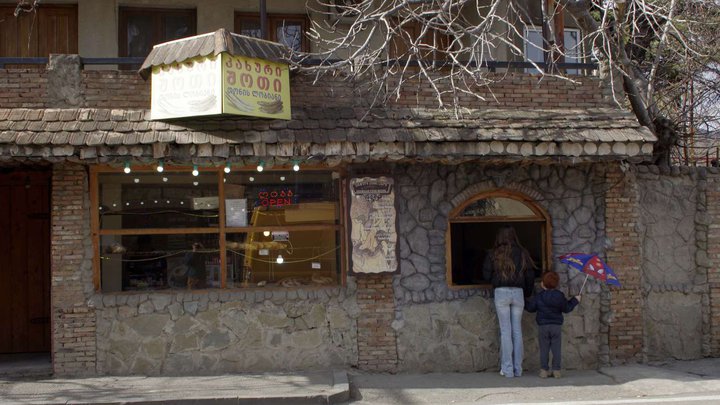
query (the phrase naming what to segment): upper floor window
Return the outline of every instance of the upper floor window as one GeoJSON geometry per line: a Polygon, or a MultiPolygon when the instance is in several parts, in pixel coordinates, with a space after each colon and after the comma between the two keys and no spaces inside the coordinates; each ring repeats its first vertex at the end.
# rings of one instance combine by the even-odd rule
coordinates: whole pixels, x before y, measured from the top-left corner
{"type": "Polygon", "coordinates": [[[402,60],[410,57],[409,53],[412,44],[416,44],[419,51],[419,57],[426,61],[444,61],[448,58],[446,51],[449,49],[451,41],[450,37],[435,30],[427,28],[417,20],[405,22],[400,26],[396,28],[398,33],[393,37],[389,49],[389,58],[402,60]]]}
{"type": "MultiPolygon", "coordinates": [[[[307,17],[303,15],[286,15],[268,14],[268,40],[283,44],[296,51],[309,51],[309,45],[305,34],[307,31],[309,23],[307,17]]],[[[235,32],[242,35],[258,38],[262,38],[260,18],[259,14],[255,13],[236,13],[234,25],[235,32]]]]}
{"type": "Polygon", "coordinates": [[[494,239],[501,227],[511,225],[515,230],[522,245],[529,251],[536,266],[536,276],[540,276],[541,272],[549,267],[551,231],[549,218],[546,212],[524,195],[506,190],[500,190],[478,195],[462,204],[450,213],[447,242],[449,255],[447,262],[447,278],[449,285],[457,287],[489,285],[490,281],[483,279],[482,266],[488,251],[493,248],[494,239]]]}
{"type": "Polygon", "coordinates": [[[196,35],[196,11],[192,9],[165,9],[120,7],[119,12],[119,57],[144,57],[148,55],[154,45],[173,40],[196,35]]]}
{"type": "MultiPolygon", "coordinates": [[[[525,53],[525,60],[539,63],[544,63],[545,59],[544,42],[541,28],[535,28],[527,27],[525,31],[524,49],[525,53]]],[[[580,30],[571,28],[564,28],[564,59],[565,63],[582,63],[582,42],[580,30]]],[[[580,74],[580,69],[566,69],[566,74],[580,74]]],[[[537,69],[529,68],[525,70],[529,73],[538,73],[537,69]]]]}
{"type": "MultiPolygon", "coordinates": [[[[47,5],[42,3],[34,11],[27,13],[20,13],[16,18],[14,14],[17,4],[7,5],[0,5],[0,57],[48,57],[50,53],[73,54],[78,53],[78,28],[77,5],[47,5]]],[[[35,65],[43,68],[43,65],[35,65]]]]}

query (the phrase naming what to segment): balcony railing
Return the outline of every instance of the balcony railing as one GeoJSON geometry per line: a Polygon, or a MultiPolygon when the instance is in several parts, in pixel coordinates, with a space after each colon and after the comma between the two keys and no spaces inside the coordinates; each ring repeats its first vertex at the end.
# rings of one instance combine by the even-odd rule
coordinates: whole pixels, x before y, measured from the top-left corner
{"type": "MultiPolygon", "coordinates": [[[[491,72],[495,72],[500,69],[517,69],[536,70],[538,67],[544,70],[548,70],[548,64],[544,63],[535,63],[520,61],[483,61],[479,66],[487,69],[491,72]]],[[[144,61],[145,57],[105,57],[101,58],[81,57],[81,61],[83,65],[109,65],[140,66],[144,61]]],[[[0,69],[4,68],[8,65],[40,65],[47,64],[50,58],[46,57],[0,57],[0,69]]],[[[588,72],[598,69],[597,63],[556,63],[555,68],[564,71],[574,70],[580,72],[588,72]]],[[[315,66],[328,63],[332,63],[331,61],[311,60],[307,60],[303,63],[308,66],[315,66]]],[[[477,63],[470,63],[471,66],[477,67],[477,63]]],[[[417,65],[417,62],[408,64],[411,66],[417,65]]],[[[439,64],[435,64],[436,67],[443,67],[439,64]]],[[[402,61],[398,60],[399,63],[406,64],[402,61]]]]}
{"type": "MultiPolygon", "coordinates": [[[[145,59],[144,57],[111,57],[105,58],[101,57],[97,58],[85,57],[81,57],[81,61],[83,65],[141,65],[145,59]]],[[[39,65],[48,64],[49,61],[49,57],[0,57],[0,69],[4,69],[8,65],[39,65]]]]}

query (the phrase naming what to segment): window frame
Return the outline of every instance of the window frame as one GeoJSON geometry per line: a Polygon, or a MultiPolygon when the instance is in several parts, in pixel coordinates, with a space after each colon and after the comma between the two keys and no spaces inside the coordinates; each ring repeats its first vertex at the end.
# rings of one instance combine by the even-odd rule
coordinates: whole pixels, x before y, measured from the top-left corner
{"type": "MultiPolygon", "coordinates": [[[[302,32],[301,35],[301,52],[310,52],[310,45],[306,34],[310,23],[309,16],[302,14],[275,14],[267,13],[268,24],[267,27],[269,41],[277,42],[277,28],[282,27],[284,21],[296,22],[300,23],[302,32]]],[[[235,11],[234,16],[233,27],[235,32],[242,35],[242,27],[239,21],[243,19],[250,20],[257,20],[258,25],[260,25],[260,14],[258,13],[235,11]]]]}
{"type": "MultiPolygon", "coordinates": [[[[424,38],[418,38],[424,27],[420,21],[414,20],[407,23],[402,26],[398,26],[399,20],[395,20],[395,29],[401,32],[397,35],[391,36],[390,42],[387,51],[389,59],[401,61],[407,58],[399,58],[398,51],[401,46],[405,48],[402,52],[407,52],[407,49],[404,36],[409,36],[412,38],[419,39],[420,43],[428,46],[432,45],[431,41],[439,40],[441,42],[446,41],[448,46],[452,43],[452,39],[449,35],[440,33],[436,30],[432,29],[428,29],[424,38]]],[[[421,60],[435,64],[446,64],[449,58],[446,52],[436,49],[427,50],[427,54],[421,60]]]]}
{"type": "MultiPolygon", "coordinates": [[[[89,169],[89,178],[91,234],[93,249],[92,263],[93,267],[93,283],[95,292],[106,294],[126,294],[137,293],[137,291],[103,291],[101,286],[100,237],[108,235],[160,235],[199,234],[217,234],[219,239],[220,273],[220,288],[192,290],[196,292],[225,290],[227,291],[256,289],[271,290],[275,289],[292,290],[297,288],[276,286],[262,287],[227,287],[227,255],[226,238],[228,234],[246,233],[247,234],[273,230],[294,231],[330,230],[339,233],[339,257],[338,262],[339,270],[338,283],[327,285],[302,285],[299,289],[317,289],[337,287],[346,285],[348,262],[347,252],[348,242],[345,209],[347,202],[347,177],[343,171],[319,167],[303,167],[302,171],[318,171],[339,174],[338,185],[338,208],[339,212],[337,224],[311,224],[275,226],[226,227],[224,166],[197,168],[202,173],[216,173],[218,181],[218,214],[219,218],[217,227],[188,228],[142,228],[120,229],[100,229],[99,197],[100,199],[99,175],[109,173],[123,173],[123,168],[106,165],[92,165],[89,169]]],[[[148,165],[133,165],[133,173],[157,173],[156,167],[148,165]]],[[[166,166],[164,168],[166,172],[191,172],[192,166],[166,166]]],[[[257,171],[254,167],[233,168],[233,173],[252,173],[257,171]]],[[[287,168],[273,168],[266,171],[287,171],[287,168]]],[[[144,293],[157,293],[165,290],[148,290],[144,293]]]]}
{"type": "Polygon", "coordinates": [[[493,189],[476,194],[453,209],[448,215],[448,224],[446,232],[446,283],[449,288],[454,290],[485,288],[492,288],[491,283],[479,284],[456,285],[452,281],[452,224],[477,223],[541,222],[541,236],[542,268],[543,272],[550,268],[550,260],[552,256],[552,225],[548,212],[527,195],[517,191],[505,189],[493,189]],[[476,217],[466,217],[460,216],[466,207],[480,200],[494,197],[511,199],[522,203],[533,212],[535,216],[511,217],[498,216],[476,217]]]}
{"type": "MultiPolygon", "coordinates": [[[[20,46],[16,49],[15,54],[0,52],[0,57],[49,57],[49,53],[63,53],[74,54],[78,53],[79,42],[78,29],[79,24],[78,17],[78,4],[49,4],[43,3],[41,7],[37,8],[32,16],[20,16],[14,20],[16,40],[20,46]],[[56,49],[49,49],[46,39],[49,26],[45,21],[58,15],[66,16],[71,23],[68,27],[67,40],[68,49],[64,50],[56,49]],[[23,23],[25,17],[32,19],[28,32],[21,32],[23,23]],[[29,34],[30,38],[24,37],[29,34]]],[[[12,15],[17,6],[17,2],[13,3],[0,3],[1,15],[12,15]]],[[[15,65],[19,68],[40,67],[44,69],[44,65],[15,65]]]]}
{"type": "MultiPolygon", "coordinates": [[[[528,56],[528,51],[530,48],[530,44],[528,34],[531,31],[539,33],[544,43],[543,31],[542,27],[527,24],[529,25],[525,25],[523,36],[523,60],[529,63],[531,60],[528,56]]],[[[574,47],[577,55],[577,63],[583,63],[584,59],[584,38],[581,28],[565,27],[563,29],[564,32],[570,31],[577,32],[578,36],[578,42],[576,47],[574,47]]],[[[575,69],[570,68],[564,69],[567,74],[581,75],[582,69],[575,69]]],[[[532,61],[536,63],[544,63],[547,59],[547,52],[544,48],[544,44],[541,42],[543,57],[543,61],[532,61]]],[[[536,74],[540,73],[534,68],[526,68],[524,72],[536,74]]],[[[563,44],[565,53],[567,53],[567,47],[563,44]]],[[[564,58],[568,57],[564,54],[564,58]]],[[[566,59],[564,63],[568,63],[566,59]]],[[[565,43],[564,37],[563,42],[565,43]]]]}
{"type": "Polygon", "coordinates": [[[128,57],[128,51],[127,35],[128,25],[128,17],[139,15],[149,15],[153,18],[154,31],[152,36],[154,45],[163,42],[161,39],[164,28],[162,17],[171,14],[189,16],[192,24],[191,29],[192,33],[187,36],[192,36],[197,35],[197,8],[166,8],[148,7],[120,6],[118,9],[118,57],[128,57]]]}

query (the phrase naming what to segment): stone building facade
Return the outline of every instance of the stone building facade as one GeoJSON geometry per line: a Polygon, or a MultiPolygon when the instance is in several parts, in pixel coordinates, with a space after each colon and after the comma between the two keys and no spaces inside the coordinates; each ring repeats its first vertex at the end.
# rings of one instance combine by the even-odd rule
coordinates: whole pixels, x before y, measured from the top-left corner
{"type": "MultiPolygon", "coordinates": [[[[566,318],[564,349],[566,368],[588,369],[611,363],[720,355],[720,278],[716,261],[720,260],[717,207],[719,174],[715,169],[664,172],[641,163],[652,152],[652,137],[624,112],[613,110],[597,79],[585,78],[579,85],[545,78],[539,85],[531,75],[513,73],[502,83],[504,97],[462,119],[431,108],[433,100],[412,94],[362,119],[367,104],[345,81],[317,86],[297,76],[293,84],[293,120],[285,122],[238,118],[195,122],[157,122],[147,119],[148,85],[129,72],[90,72],[79,69],[74,94],[47,90],[62,67],[47,71],[1,70],[0,80],[9,85],[27,79],[38,86],[4,86],[0,115],[0,164],[9,170],[51,169],[52,354],[54,375],[119,374],[206,374],[355,367],[379,371],[471,371],[493,369],[498,363],[499,338],[490,288],[457,288],[448,282],[448,228],[452,212],[477,195],[496,190],[522,196],[547,214],[550,232],[547,268],[560,272],[564,292],[577,293],[585,277],[561,264],[555,257],[570,251],[598,251],[613,267],[624,286],[611,289],[589,280],[580,307],[566,318]],[[298,155],[312,156],[322,168],[342,168],[345,177],[379,173],[394,179],[396,194],[398,270],[391,274],[351,274],[349,262],[339,285],[319,287],[214,289],[197,291],[102,292],[93,262],[100,254],[92,244],[91,168],[97,165],[147,164],[163,159],[171,163],[216,165],[227,160],[248,168],[261,157],[282,166],[298,155]],[[688,338],[678,343],[668,328],[679,324],[688,338]]],[[[536,345],[534,318],[527,313],[524,320],[526,348],[536,345]]],[[[529,370],[539,367],[532,354],[525,361],[529,370]]]]}

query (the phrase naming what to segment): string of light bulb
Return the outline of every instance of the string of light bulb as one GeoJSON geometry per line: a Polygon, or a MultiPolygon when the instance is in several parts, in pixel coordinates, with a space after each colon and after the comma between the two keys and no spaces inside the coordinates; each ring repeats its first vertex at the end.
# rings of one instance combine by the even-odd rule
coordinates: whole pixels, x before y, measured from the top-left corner
{"type": "MultiPolygon", "coordinates": [[[[302,162],[312,159],[315,156],[311,156],[303,159],[292,159],[290,168],[296,172],[300,171],[302,162]]],[[[123,164],[123,171],[126,175],[132,173],[132,163],[126,160],[123,164]]],[[[263,160],[259,160],[256,166],[256,172],[263,172],[267,166],[267,163],[263,160]]],[[[158,173],[162,173],[165,171],[164,160],[160,159],[156,164],[155,168],[158,173]]],[[[232,170],[232,165],[230,161],[226,161],[223,168],[224,173],[229,174],[232,170]]],[[[197,177],[200,173],[199,168],[197,164],[193,164],[191,174],[197,177]]]]}

